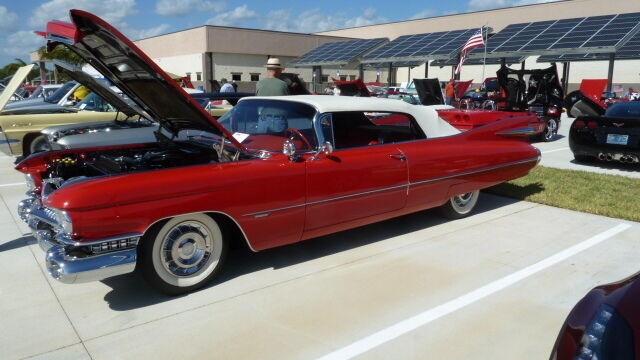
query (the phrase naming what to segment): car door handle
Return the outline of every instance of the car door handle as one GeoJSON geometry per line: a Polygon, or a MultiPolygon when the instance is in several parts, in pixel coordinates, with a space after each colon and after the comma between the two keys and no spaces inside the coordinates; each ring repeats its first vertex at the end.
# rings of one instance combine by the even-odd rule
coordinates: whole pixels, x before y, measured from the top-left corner
{"type": "Polygon", "coordinates": [[[399,154],[390,154],[389,157],[395,159],[402,161],[406,161],[407,160],[405,155],[401,153],[399,154]]]}

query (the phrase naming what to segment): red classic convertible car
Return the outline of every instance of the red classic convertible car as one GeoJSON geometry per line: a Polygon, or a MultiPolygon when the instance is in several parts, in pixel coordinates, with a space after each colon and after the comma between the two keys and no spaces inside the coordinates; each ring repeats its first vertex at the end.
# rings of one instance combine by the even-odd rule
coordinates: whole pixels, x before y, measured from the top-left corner
{"type": "Polygon", "coordinates": [[[455,218],[469,214],[477,202],[480,189],[525,175],[539,162],[539,152],[520,138],[530,130],[522,119],[507,119],[463,134],[436,115],[437,106],[413,106],[397,100],[319,96],[257,97],[242,99],[234,109],[216,121],[128,39],[100,18],[83,11],[70,11],[75,28],[56,22],[48,24],[49,48],[62,43],[83,57],[161,124],[154,143],[67,150],[33,154],[15,167],[27,175],[31,197],[20,204],[19,212],[46,253],[47,269],[54,278],[69,283],[95,280],[138,270],[149,282],[165,293],[178,294],[199,288],[211,280],[219,270],[231,241],[245,242],[255,252],[438,206],[445,215],[455,218]],[[390,125],[383,119],[394,116],[390,125]]]}

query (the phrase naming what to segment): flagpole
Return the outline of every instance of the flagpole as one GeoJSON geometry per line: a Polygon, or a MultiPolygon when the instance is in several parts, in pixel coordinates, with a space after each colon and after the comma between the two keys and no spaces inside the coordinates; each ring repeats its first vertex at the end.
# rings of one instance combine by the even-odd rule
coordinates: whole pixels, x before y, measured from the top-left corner
{"type": "MultiPolygon", "coordinates": [[[[488,36],[488,32],[487,30],[487,35],[485,40],[484,49],[483,67],[482,72],[481,84],[483,84],[485,79],[485,74],[486,58],[487,54],[488,36]]],[[[484,25],[481,29],[481,30],[483,33],[483,39],[484,37],[484,25]]]]}

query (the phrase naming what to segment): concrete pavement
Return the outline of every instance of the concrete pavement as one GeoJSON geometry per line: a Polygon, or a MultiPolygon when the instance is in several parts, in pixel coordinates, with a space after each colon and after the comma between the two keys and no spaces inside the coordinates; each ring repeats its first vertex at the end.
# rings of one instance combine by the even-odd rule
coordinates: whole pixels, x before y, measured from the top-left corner
{"type": "Polygon", "coordinates": [[[469,218],[447,222],[431,212],[419,213],[285,247],[257,253],[233,250],[218,280],[206,289],[181,297],[160,296],[134,274],[86,284],[66,285],[49,278],[44,269],[43,253],[26,232],[26,227],[18,221],[15,209],[25,190],[21,176],[11,169],[11,158],[0,158],[0,358],[75,359],[197,359],[201,358],[240,359],[314,359],[333,353],[418,314],[448,303],[623,223],[631,227],[582,252],[411,331],[389,339],[357,356],[363,359],[414,358],[453,359],[538,359],[548,357],[560,326],[573,305],[593,286],[623,278],[638,271],[640,224],[482,194],[477,212],[469,218]]]}

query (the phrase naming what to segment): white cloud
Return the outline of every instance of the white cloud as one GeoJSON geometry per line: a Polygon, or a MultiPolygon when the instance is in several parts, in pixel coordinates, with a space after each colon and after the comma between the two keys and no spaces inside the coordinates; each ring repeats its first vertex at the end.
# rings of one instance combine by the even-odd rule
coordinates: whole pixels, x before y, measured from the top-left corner
{"type": "Polygon", "coordinates": [[[19,57],[28,62],[29,62],[29,54],[45,44],[44,38],[43,38],[32,31],[22,30],[11,34],[7,37],[6,42],[0,51],[5,55],[16,57],[19,57]]]}
{"type": "Polygon", "coordinates": [[[310,33],[342,28],[364,26],[380,23],[388,21],[385,17],[378,16],[376,10],[372,8],[368,8],[359,16],[350,18],[341,13],[331,14],[324,13],[319,9],[313,9],[305,11],[295,17],[290,10],[283,9],[271,11],[261,19],[264,28],[270,30],[310,33]]]}
{"type": "Polygon", "coordinates": [[[256,19],[260,17],[260,14],[250,9],[249,9],[247,5],[243,5],[238,7],[237,7],[232,10],[227,12],[221,13],[207,20],[206,24],[210,25],[229,26],[239,26],[248,20],[256,19]]]}
{"type": "Polygon", "coordinates": [[[426,9],[424,10],[419,12],[415,14],[409,18],[410,20],[419,19],[430,17],[435,15],[435,11],[431,9],[426,9]]]}
{"type": "Polygon", "coordinates": [[[469,11],[479,11],[492,9],[503,8],[526,5],[543,3],[559,1],[561,0],[470,0],[468,3],[468,7],[469,11]]]}
{"type": "Polygon", "coordinates": [[[170,28],[170,24],[161,24],[155,27],[144,29],[140,29],[132,28],[127,24],[123,24],[120,30],[124,32],[129,39],[135,40],[147,38],[159,35],[164,33],[170,28]]]}
{"type": "Polygon", "coordinates": [[[4,6],[0,6],[0,32],[9,31],[15,30],[17,26],[18,14],[11,12],[4,6]]]}
{"type": "Polygon", "coordinates": [[[112,0],[108,1],[100,0],[50,0],[36,8],[28,21],[29,25],[43,29],[46,25],[46,23],[52,20],[58,20],[69,21],[69,9],[79,9],[91,12],[102,18],[108,22],[115,25],[121,24],[122,19],[128,16],[136,13],[135,7],[136,3],[135,0],[112,0]]]}
{"type": "Polygon", "coordinates": [[[179,17],[187,16],[197,12],[201,12],[216,13],[225,10],[227,4],[222,1],[218,2],[214,1],[198,0],[158,0],[156,3],[156,13],[166,16],[179,17]]]}

